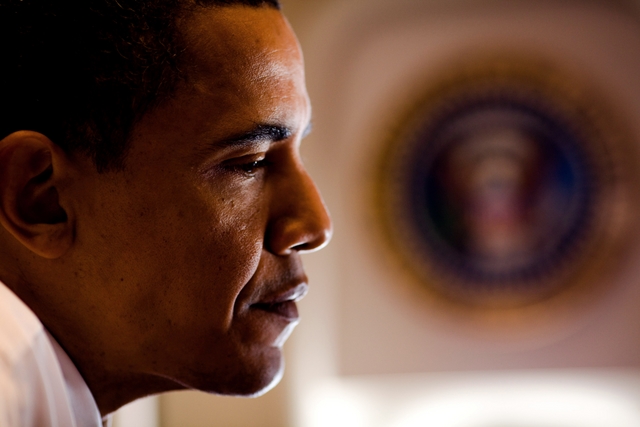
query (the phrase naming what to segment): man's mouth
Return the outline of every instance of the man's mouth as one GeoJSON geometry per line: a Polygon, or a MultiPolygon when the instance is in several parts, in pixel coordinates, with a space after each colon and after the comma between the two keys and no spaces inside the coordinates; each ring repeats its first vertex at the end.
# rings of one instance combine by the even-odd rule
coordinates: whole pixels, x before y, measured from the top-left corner
{"type": "Polygon", "coordinates": [[[280,316],[290,321],[294,321],[298,320],[299,316],[296,302],[306,295],[308,287],[306,283],[301,283],[293,288],[292,288],[285,292],[265,298],[263,301],[253,304],[252,307],[273,314],[280,316]]]}
{"type": "Polygon", "coordinates": [[[286,301],[284,302],[267,304],[263,303],[254,304],[253,307],[270,313],[278,315],[290,321],[298,320],[299,316],[297,307],[295,301],[286,301]]]}

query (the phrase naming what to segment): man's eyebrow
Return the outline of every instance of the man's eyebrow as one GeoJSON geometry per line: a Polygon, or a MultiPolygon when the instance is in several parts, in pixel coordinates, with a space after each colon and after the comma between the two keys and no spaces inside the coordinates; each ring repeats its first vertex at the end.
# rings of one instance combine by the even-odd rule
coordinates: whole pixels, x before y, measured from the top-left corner
{"type": "Polygon", "coordinates": [[[267,140],[276,142],[290,138],[293,133],[290,128],[285,126],[275,125],[259,124],[252,129],[246,132],[232,136],[216,143],[216,146],[225,147],[230,147],[255,144],[267,140]]]}
{"type": "MultiPolygon", "coordinates": [[[[289,128],[285,126],[268,124],[259,124],[249,131],[232,136],[216,143],[216,147],[234,147],[238,146],[256,144],[267,140],[275,142],[281,141],[289,138],[293,135],[293,131],[289,128]]],[[[312,130],[312,124],[310,121],[302,133],[301,138],[304,138],[310,134],[312,130]]]]}

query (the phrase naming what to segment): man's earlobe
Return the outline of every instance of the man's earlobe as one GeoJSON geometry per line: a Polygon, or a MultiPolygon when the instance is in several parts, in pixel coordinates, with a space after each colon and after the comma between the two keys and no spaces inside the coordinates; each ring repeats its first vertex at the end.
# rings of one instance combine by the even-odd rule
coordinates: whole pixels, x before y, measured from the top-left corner
{"type": "Polygon", "coordinates": [[[50,259],[58,258],[64,254],[72,244],[74,234],[72,221],[60,202],[59,188],[67,161],[67,155],[48,138],[42,134],[30,131],[18,131],[0,140],[0,224],[17,240],[28,249],[40,256],[50,259]]]}

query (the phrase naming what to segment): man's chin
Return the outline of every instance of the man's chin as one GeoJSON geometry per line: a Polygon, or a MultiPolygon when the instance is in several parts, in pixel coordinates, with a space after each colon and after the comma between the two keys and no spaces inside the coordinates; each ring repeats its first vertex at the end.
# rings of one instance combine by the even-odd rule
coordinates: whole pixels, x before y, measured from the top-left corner
{"type": "Polygon", "coordinates": [[[238,394],[237,396],[254,398],[252,397],[258,397],[263,395],[278,385],[281,380],[283,376],[284,370],[284,363],[281,363],[279,368],[276,373],[269,378],[265,377],[265,381],[261,384],[254,388],[254,392],[244,393],[238,394]]]}
{"type": "Polygon", "coordinates": [[[284,359],[280,350],[277,355],[273,355],[260,363],[253,363],[231,376],[228,371],[223,375],[202,375],[194,381],[192,388],[214,394],[229,396],[246,397],[257,397],[264,394],[273,388],[279,383],[283,376],[284,370],[284,359]]]}

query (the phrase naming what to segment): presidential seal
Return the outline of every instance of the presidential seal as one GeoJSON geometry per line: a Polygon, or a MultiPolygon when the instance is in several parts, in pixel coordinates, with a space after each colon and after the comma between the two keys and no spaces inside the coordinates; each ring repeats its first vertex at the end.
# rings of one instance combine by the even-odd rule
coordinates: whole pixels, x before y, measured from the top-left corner
{"type": "Polygon", "coordinates": [[[588,287],[595,284],[615,259],[630,231],[629,207],[637,198],[632,190],[635,153],[609,108],[576,77],[542,61],[538,62],[507,57],[488,57],[460,64],[443,73],[443,78],[429,85],[398,122],[382,154],[376,196],[381,221],[392,250],[425,287],[446,299],[460,303],[491,307],[512,307],[544,300],[576,286],[588,287]]]}

